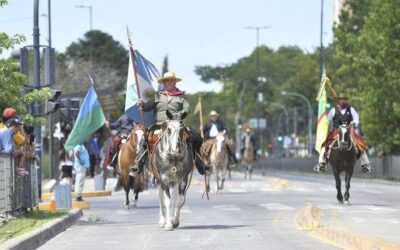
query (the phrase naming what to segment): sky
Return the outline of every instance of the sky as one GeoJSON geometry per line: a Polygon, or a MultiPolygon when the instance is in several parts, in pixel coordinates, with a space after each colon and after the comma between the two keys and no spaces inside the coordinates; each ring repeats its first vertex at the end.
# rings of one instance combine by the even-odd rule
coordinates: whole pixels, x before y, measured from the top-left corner
{"type": "MultiPolygon", "coordinates": [[[[236,62],[240,58],[247,56],[255,49],[257,43],[256,31],[244,27],[268,26],[271,28],[260,30],[259,44],[276,49],[282,46],[297,46],[310,53],[320,45],[320,18],[321,0],[168,0],[144,0],[140,1],[118,0],[60,0],[51,2],[52,34],[52,46],[61,53],[73,42],[81,38],[90,28],[90,20],[89,9],[75,8],[76,5],[92,6],[93,14],[93,29],[108,33],[127,48],[126,24],[131,31],[134,46],[161,71],[163,58],[168,54],[169,68],[184,80],[177,86],[188,93],[194,93],[200,91],[220,91],[222,85],[216,82],[205,85],[194,72],[194,68],[201,65],[222,66],[236,62]]],[[[33,0],[9,0],[7,5],[0,9],[0,31],[11,34],[23,34],[28,39],[24,45],[32,44],[33,22],[33,0]]],[[[324,0],[324,45],[332,42],[333,10],[333,0],[324,0]]],[[[48,31],[47,17],[40,16],[40,24],[41,44],[47,45],[48,31]]],[[[48,0],[39,3],[39,15],[46,15],[48,0]]],[[[4,52],[0,57],[6,57],[11,52],[4,52]]]]}

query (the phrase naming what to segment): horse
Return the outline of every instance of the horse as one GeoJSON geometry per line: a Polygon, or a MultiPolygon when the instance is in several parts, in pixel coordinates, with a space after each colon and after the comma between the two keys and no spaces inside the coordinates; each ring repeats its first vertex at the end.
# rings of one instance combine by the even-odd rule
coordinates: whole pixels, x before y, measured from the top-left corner
{"type": "Polygon", "coordinates": [[[138,198],[139,192],[143,191],[145,182],[145,178],[144,173],[135,177],[129,176],[129,170],[131,166],[135,165],[135,160],[138,153],[142,144],[144,139],[145,130],[144,125],[140,124],[138,125],[134,125],[129,136],[128,137],[121,147],[118,154],[118,165],[120,174],[121,182],[125,192],[125,208],[128,209],[130,208],[129,203],[129,193],[131,188],[134,193],[133,207],[136,207],[138,198]]]}
{"type": "Polygon", "coordinates": [[[254,146],[251,141],[249,136],[248,135],[245,139],[243,155],[241,163],[242,163],[242,168],[244,169],[245,175],[245,179],[251,179],[252,177],[253,166],[255,162],[254,157],[254,146]]]}
{"type": "MultiPolygon", "coordinates": [[[[212,171],[215,175],[217,186],[217,193],[222,190],[223,190],[224,186],[225,177],[228,170],[229,164],[229,159],[227,147],[226,142],[226,131],[224,130],[223,132],[219,132],[217,136],[215,137],[215,141],[212,147],[211,146],[211,151],[209,157],[210,161],[209,162],[212,167],[212,171]]],[[[210,189],[210,177],[211,173],[208,173],[207,184],[206,188],[208,192],[210,189]]]]}
{"type": "Polygon", "coordinates": [[[180,215],[180,211],[185,202],[186,196],[186,192],[189,186],[191,175],[194,165],[194,153],[192,147],[186,140],[187,135],[185,126],[182,120],[185,118],[186,114],[172,113],[168,110],[166,112],[168,118],[165,123],[163,130],[159,137],[159,140],[150,155],[150,166],[153,172],[156,177],[157,191],[159,202],[159,226],[166,231],[170,231],[179,226],[180,215]]]}
{"type": "Polygon", "coordinates": [[[357,151],[356,146],[353,142],[351,138],[351,125],[341,124],[338,129],[338,137],[332,144],[328,161],[332,167],[332,169],[335,179],[336,183],[337,195],[337,200],[341,203],[343,203],[343,197],[341,189],[341,180],[340,176],[341,172],[345,171],[345,184],[346,190],[344,196],[344,203],[349,205],[349,196],[350,182],[353,172],[354,168],[357,158],[357,151]]]}

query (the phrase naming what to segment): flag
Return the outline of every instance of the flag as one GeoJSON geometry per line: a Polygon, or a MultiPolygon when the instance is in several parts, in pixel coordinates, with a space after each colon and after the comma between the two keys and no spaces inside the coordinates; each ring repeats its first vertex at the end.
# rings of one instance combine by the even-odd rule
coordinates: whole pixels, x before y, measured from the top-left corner
{"type": "MultiPolygon", "coordinates": [[[[134,60],[138,82],[140,92],[142,100],[146,102],[153,98],[155,92],[154,88],[152,84],[153,80],[153,77],[157,78],[160,74],[154,65],[144,57],[136,50],[134,53],[134,60]]],[[[141,114],[137,102],[138,97],[134,70],[132,57],[130,52],[129,60],[129,64],[127,82],[126,96],[125,107],[125,113],[136,122],[141,122],[141,114]]],[[[146,126],[152,125],[154,118],[153,110],[150,112],[144,112],[146,126]]]]}
{"type": "Polygon", "coordinates": [[[104,125],[105,121],[105,117],[101,106],[94,88],[95,87],[91,86],[87,93],[85,98],[80,109],[76,120],[71,132],[68,137],[64,147],[68,151],[72,150],[75,146],[80,144],[87,140],[94,132],[104,125]]]}
{"type": "Polygon", "coordinates": [[[329,127],[329,122],[327,116],[329,112],[328,108],[330,106],[327,100],[327,92],[326,87],[328,86],[329,89],[334,96],[336,96],[336,94],[331,85],[331,83],[328,77],[327,78],[324,71],[321,81],[321,83],[318,95],[316,99],[318,102],[318,118],[317,123],[316,140],[315,147],[316,151],[320,152],[322,145],[326,138],[328,133],[329,127]]]}
{"type": "Polygon", "coordinates": [[[193,114],[194,115],[195,115],[201,111],[201,100],[199,97],[199,100],[194,109],[193,114]]]}

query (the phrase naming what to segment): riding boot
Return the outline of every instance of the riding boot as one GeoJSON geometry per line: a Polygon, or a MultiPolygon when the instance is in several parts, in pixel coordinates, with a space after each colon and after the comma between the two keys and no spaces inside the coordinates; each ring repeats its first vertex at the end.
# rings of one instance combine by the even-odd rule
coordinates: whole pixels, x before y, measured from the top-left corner
{"type": "Polygon", "coordinates": [[[326,154],[326,148],[323,146],[321,149],[319,156],[319,160],[318,165],[314,167],[314,171],[318,172],[322,171],[320,172],[325,172],[326,170],[326,161],[327,163],[326,154]]]}
{"type": "Polygon", "coordinates": [[[228,145],[226,146],[227,148],[229,159],[229,161],[230,165],[234,165],[237,164],[237,160],[235,154],[231,148],[228,145]]]}
{"type": "Polygon", "coordinates": [[[361,164],[361,168],[362,172],[366,173],[367,172],[372,172],[373,168],[371,165],[366,152],[365,150],[361,155],[360,158],[361,164]]]}
{"type": "Polygon", "coordinates": [[[135,160],[135,164],[129,169],[129,175],[133,177],[134,177],[142,173],[146,162],[148,153],[146,149],[146,145],[145,142],[143,142],[137,155],[135,160]]]}
{"type": "Polygon", "coordinates": [[[204,173],[210,170],[210,167],[204,164],[202,159],[201,158],[198,153],[195,153],[195,165],[198,171],[201,175],[202,175],[206,174],[204,173]]]}

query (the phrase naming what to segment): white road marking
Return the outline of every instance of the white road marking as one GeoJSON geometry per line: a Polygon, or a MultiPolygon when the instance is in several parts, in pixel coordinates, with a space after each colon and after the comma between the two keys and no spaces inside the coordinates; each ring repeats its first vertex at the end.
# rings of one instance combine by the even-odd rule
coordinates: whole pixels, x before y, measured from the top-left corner
{"type": "Polygon", "coordinates": [[[232,193],[242,193],[249,192],[245,189],[241,188],[230,188],[226,190],[232,193]]]}
{"type": "Polygon", "coordinates": [[[385,207],[380,206],[376,206],[372,205],[370,206],[366,206],[366,209],[373,211],[378,211],[391,212],[395,212],[399,211],[398,209],[385,207]]]}
{"type": "Polygon", "coordinates": [[[400,224],[400,221],[396,219],[386,219],[385,221],[389,222],[387,223],[396,224],[400,224]]]}
{"type": "Polygon", "coordinates": [[[296,192],[307,193],[313,193],[316,191],[308,188],[302,187],[298,187],[294,186],[296,187],[292,187],[289,189],[296,192]]]}
{"type": "Polygon", "coordinates": [[[134,208],[129,209],[131,210],[116,210],[116,214],[119,215],[128,215],[132,214],[137,213],[136,209],[135,211],[134,208]]]}
{"type": "Polygon", "coordinates": [[[269,210],[277,211],[284,210],[286,211],[291,210],[295,210],[295,208],[279,203],[269,203],[265,204],[260,204],[259,206],[263,207],[269,210]]]}
{"type": "Polygon", "coordinates": [[[214,208],[219,209],[226,211],[241,211],[241,209],[233,205],[218,205],[214,206],[214,208]]]}
{"type": "Polygon", "coordinates": [[[321,191],[330,192],[336,192],[336,188],[332,187],[327,187],[325,188],[321,188],[321,191]]]}
{"type": "Polygon", "coordinates": [[[316,206],[321,209],[326,210],[332,210],[336,209],[338,210],[342,210],[344,209],[343,205],[335,205],[327,203],[322,203],[324,204],[317,204],[316,206]]]}
{"type": "Polygon", "coordinates": [[[187,213],[185,214],[189,213],[193,213],[192,212],[189,207],[185,206],[182,207],[180,212],[183,213],[187,213]]]}
{"type": "Polygon", "coordinates": [[[365,219],[360,217],[354,217],[352,218],[355,222],[360,223],[365,222],[365,219]]]}

